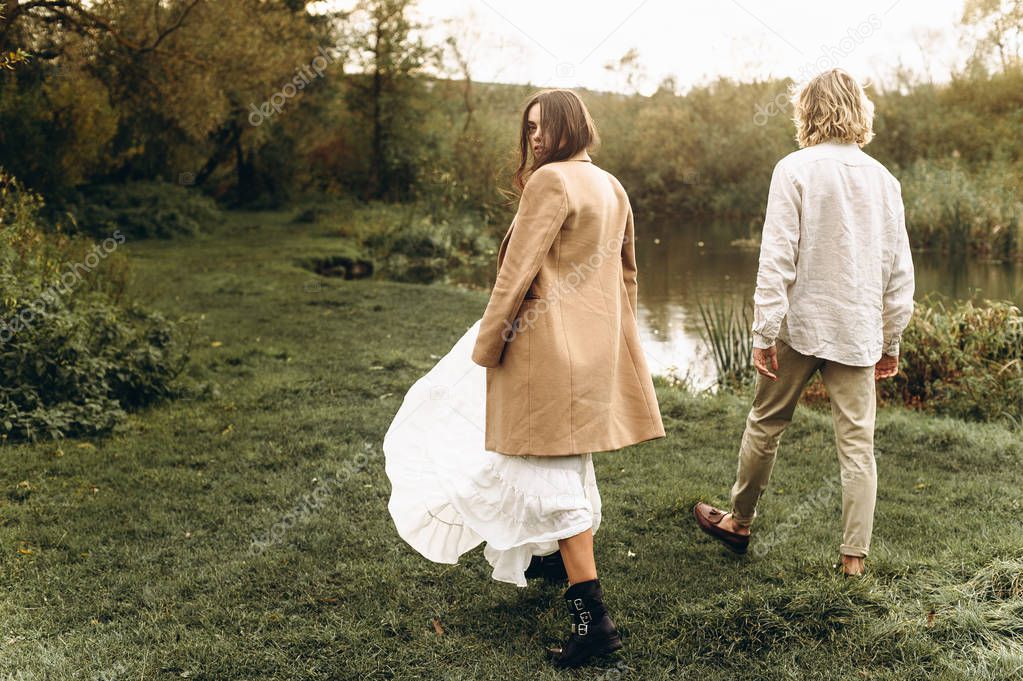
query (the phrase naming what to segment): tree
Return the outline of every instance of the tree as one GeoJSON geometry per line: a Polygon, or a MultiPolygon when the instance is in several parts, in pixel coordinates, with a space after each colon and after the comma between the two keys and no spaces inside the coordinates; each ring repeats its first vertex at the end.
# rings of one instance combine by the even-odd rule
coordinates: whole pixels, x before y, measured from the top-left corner
{"type": "Polygon", "coordinates": [[[102,34],[113,38],[126,48],[141,53],[156,51],[168,36],[180,29],[189,14],[202,0],[189,0],[183,3],[168,3],[168,8],[158,1],[144,12],[136,12],[136,17],[152,17],[153,33],[141,38],[122,31],[109,17],[104,15],[104,3],[99,3],[99,8],[74,0],[5,0],[5,10],[0,17],[0,49],[8,48],[16,29],[20,24],[37,22],[86,35],[96,36],[102,34]]]}
{"type": "MultiPolygon", "coordinates": [[[[19,48],[15,50],[0,50],[0,70],[12,70],[16,64],[26,61],[29,57],[28,53],[19,48]]],[[[4,19],[5,15],[2,9],[0,9],[0,25],[4,24],[4,19]]]]}
{"type": "Polygon", "coordinates": [[[307,14],[302,0],[166,0],[144,3],[137,0],[100,0],[86,3],[69,0],[1,0],[7,7],[0,24],[0,40],[26,48],[36,59],[30,67],[19,69],[18,78],[0,80],[0,160],[32,187],[45,192],[90,181],[161,177],[197,185],[218,178],[215,194],[233,193],[241,202],[256,197],[280,169],[261,174],[256,163],[260,149],[292,126],[277,126],[281,118],[293,118],[308,91],[319,89],[329,72],[339,70],[335,62],[314,74],[309,66],[314,58],[326,63],[323,53],[338,53],[328,19],[307,14]],[[272,99],[279,109],[262,126],[252,120],[251,108],[263,109],[272,99]]]}
{"type": "Polygon", "coordinates": [[[619,79],[619,90],[631,94],[637,94],[642,88],[646,80],[646,72],[640,60],[640,55],[638,49],[633,47],[628,50],[618,59],[607,62],[604,66],[605,71],[617,75],[619,79]]]}
{"type": "Polygon", "coordinates": [[[417,32],[421,27],[409,19],[408,14],[415,0],[363,0],[348,18],[351,61],[357,73],[350,78],[352,96],[348,98],[349,107],[368,121],[370,141],[367,195],[371,198],[395,198],[409,188],[414,180],[414,169],[401,145],[402,136],[412,141],[408,133],[415,129],[415,95],[424,82],[415,78],[436,53],[435,49],[427,46],[417,32]]]}
{"type": "Polygon", "coordinates": [[[974,29],[978,36],[973,58],[983,64],[988,64],[993,55],[997,55],[999,64],[1003,70],[1012,65],[1019,65],[1023,48],[1023,0],[967,0],[963,16],[963,23],[974,29]]]}

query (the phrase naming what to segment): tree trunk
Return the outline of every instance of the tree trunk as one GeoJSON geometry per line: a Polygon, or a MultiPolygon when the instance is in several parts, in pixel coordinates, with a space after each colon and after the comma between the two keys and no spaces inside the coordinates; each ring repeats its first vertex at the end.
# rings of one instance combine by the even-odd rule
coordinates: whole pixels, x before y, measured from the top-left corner
{"type": "Polygon", "coordinates": [[[386,190],[384,175],[383,140],[381,101],[383,85],[383,79],[380,62],[381,56],[380,52],[381,30],[380,22],[377,21],[373,78],[372,85],[372,152],[369,194],[374,198],[381,198],[386,190]]]}
{"type": "Polygon", "coordinates": [[[237,189],[236,194],[238,203],[242,205],[250,203],[258,197],[259,191],[256,181],[255,167],[251,155],[246,154],[241,144],[241,133],[235,136],[236,173],[237,189]]]}
{"type": "Polygon", "coordinates": [[[221,163],[228,159],[230,155],[236,148],[241,136],[242,128],[236,120],[230,120],[215,133],[214,138],[215,146],[213,152],[203,167],[196,175],[195,181],[196,185],[202,185],[221,163]]]}

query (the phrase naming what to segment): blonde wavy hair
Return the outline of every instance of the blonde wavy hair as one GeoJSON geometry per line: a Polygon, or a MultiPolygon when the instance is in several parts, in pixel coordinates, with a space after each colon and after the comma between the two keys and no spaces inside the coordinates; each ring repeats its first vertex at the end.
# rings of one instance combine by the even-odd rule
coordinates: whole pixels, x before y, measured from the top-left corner
{"type": "Polygon", "coordinates": [[[795,114],[793,119],[796,125],[796,140],[801,148],[831,141],[855,143],[862,147],[869,143],[874,136],[873,129],[874,105],[858,82],[844,70],[836,68],[817,75],[803,86],[794,88],[792,99],[795,114]]]}

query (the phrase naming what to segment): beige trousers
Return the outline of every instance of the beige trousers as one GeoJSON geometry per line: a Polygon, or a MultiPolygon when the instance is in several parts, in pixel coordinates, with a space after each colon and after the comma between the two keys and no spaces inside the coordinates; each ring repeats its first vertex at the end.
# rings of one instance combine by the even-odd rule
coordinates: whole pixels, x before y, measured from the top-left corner
{"type": "Polygon", "coordinates": [[[749,526],[756,515],[757,502],[767,487],[774,464],[781,435],[790,422],[806,385],[816,371],[820,371],[831,403],[842,484],[843,536],[840,553],[852,556],[866,556],[869,551],[876,495],[876,468],[873,443],[876,409],[874,367],[855,367],[800,354],[780,340],[776,343],[779,365],[777,382],[759,375],[755,395],[740,447],[737,478],[731,492],[733,519],[740,525],[749,526]]]}

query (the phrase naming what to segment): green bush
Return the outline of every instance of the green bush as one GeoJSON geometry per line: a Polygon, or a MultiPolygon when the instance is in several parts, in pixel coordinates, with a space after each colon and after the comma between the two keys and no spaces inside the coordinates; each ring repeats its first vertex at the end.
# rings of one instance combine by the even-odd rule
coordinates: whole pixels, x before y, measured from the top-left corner
{"type": "MultiPolygon", "coordinates": [[[[1009,302],[942,301],[935,298],[918,302],[915,313],[903,336],[898,377],[877,384],[882,401],[933,413],[980,421],[1001,420],[1023,426],[1023,311],[1009,302]]],[[[715,364],[721,388],[741,393],[748,389],[756,375],[751,363],[750,310],[726,300],[700,305],[704,341],[715,364]]],[[[816,404],[825,399],[824,387],[818,382],[812,383],[804,398],[807,403],[816,404]]]]}
{"type": "Polygon", "coordinates": [[[32,324],[20,330],[0,346],[0,376],[4,377],[0,391],[0,432],[10,439],[30,439],[98,434],[110,430],[123,420],[126,412],[172,395],[171,383],[183,367],[184,357],[177,349],[175,326],[158,316],[138,309],[123,309],[95,300],[68,305],[63,301],[36,309],[32,324]]]}
{"type": "Polygon", "coordinates": [[[384,276],[393,280],[415,283],[429,283],[448,276],[454,276],[465,269],[474,267],[493,257],[497,248],[496,240],[491,231],[471,216],[464,215],[448,220],[437,220],[427,217],[415,217],[408,208],[400,209],[396,207],[392,210],[374,210],[375,221],[368,215],[360,223],[360,238],[363,245],[381,266],[384,276]]]}
{"type": "Polygon", "coordinates": [[[957,160],[947,161],[917,161],[902,176],[903,194],[906,207],[907,224],[914,247],[934,249],[954,253],[972,253],[995,258],[1009,257],[1023,249],[1023,202],[1020,198],[1023,188],[1020,171],[1004,163],[993,163],[973,171],[957,160]]]}
{"type": "Polygon", "coordinates": [[[64,208],[74,216],[80,231],[96,237],[106,237],[119,229],[127,238],[171,238],[181,236],[195,236],[222,222],[222,214],[213,200],[198,192],[175,184],[155,181],[141,181],[121,184],[98,185],[82,189],[64,208]]]}
{"type": "Polygon", "coordinates": [[[176,324],[134,306],[122,307],[118,301],[123,285],[123,269],[106,269],[105,259],[117,264],[116,238],[110,238],[100,246],[83,239],[44,232],[38,221],[42,202],[0,170],[0,342],[0,437],[11,440],[96,434],[108,431],[124,419],[126,412],[174,394],[173,381],[183,367],[187,356],[180,346],[176,324]]]}
{"type": "Polygon", "coordinates": [[[1023,422],[1023,313],[1011,303],[986,301],[980,304],[970,301],[943,302],[935,299],[919,303],[915,314],[903,337],[900,373],[896,379],[879,383],[881,395],[886,399],[936,413],[977,420],[1006,419],[1017,423],[1023,422]]]}

